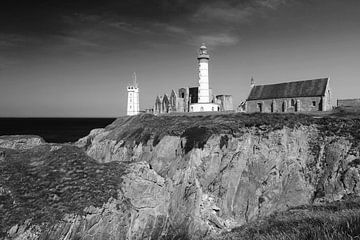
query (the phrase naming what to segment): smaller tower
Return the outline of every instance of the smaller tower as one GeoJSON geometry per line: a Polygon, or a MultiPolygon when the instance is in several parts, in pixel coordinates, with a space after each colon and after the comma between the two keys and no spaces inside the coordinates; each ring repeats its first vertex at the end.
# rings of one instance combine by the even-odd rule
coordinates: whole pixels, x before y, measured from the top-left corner
{"type": "Polygon", "coordinates": [[[133,84],[128,86],[127,87],[128,96],[127,109],[127,115],[130,116],[136,115],[139,114],[139,90],[136,79],[136,74],[134,71],[133,76],[133,84]]]}

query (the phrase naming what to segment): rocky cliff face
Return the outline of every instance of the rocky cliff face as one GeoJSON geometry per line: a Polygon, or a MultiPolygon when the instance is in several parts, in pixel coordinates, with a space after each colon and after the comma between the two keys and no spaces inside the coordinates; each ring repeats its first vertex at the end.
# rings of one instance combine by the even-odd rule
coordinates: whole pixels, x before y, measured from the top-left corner
{"type": "MultiPolygon", "coordinates": [[[[128,118],[120,118],[107,128],[94,130],[86,137],[80,140],[73,146],[62,146],[61,149],[47,148],[48,155],[40,159],[32,156],[28,168],[35,164],[38,169],[52,156],[64,156],[56,161],[72,163],[74,159],[83,159],[70,177],[65,170],[53,178],[60,185],[67,177],[71,179],[83,179],[83,182],[92,181],[92,185],[87,188],[75,181],[71,183],[72,189],[80,195],[86,195],[91,201],[71,200],[77,209],[63,207],[64,211],[51,221],[46,217],[41,221],[35,221],[31,216],[13,220],[10,224],[2,222],[2,227],[8,238],[21,239],[120,239],[200,239],[208,235],[214,235],[269,214],[295,206],[338,200],[348,195],[360,195],[359,156],[359,133],[360,121],[356,119],[341,119],[333,117],[316,119],[310,116],[296,115],[240,115],[195,116],[189,117],[170,116],[156,117],[146,115],[128,118]],[[98,188],[95,196],[85,194],[98,188]],[[99,195],[105,195],[100,200],[99,195]]],[[[34,149],[17,151],[6,149],[1,163],[12,164],[15,155],[20,157],[34,151],[34,149]]],[[[14,199],[16,187],[9,187],[9,181],[2,176],[2,196],[14,199]]],[[[54,211],[53,201],[48,203],[48,212],[54,211]]],[[[1,206],[1,211],[12,213],[7,206],[1,206]]],[[[57,196],[66,196],[67,188],[57,196]]],[[[63,168],[51,168],[57,173],[63,168]]],[[[9,199],[9,206],[18,206],[13,204],[9,199]]]]}

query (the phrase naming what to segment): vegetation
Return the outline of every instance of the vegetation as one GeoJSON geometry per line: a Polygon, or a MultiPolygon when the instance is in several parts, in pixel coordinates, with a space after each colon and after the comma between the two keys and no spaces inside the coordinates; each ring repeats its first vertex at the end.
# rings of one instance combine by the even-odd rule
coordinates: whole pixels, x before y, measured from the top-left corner
{"type": "Polygon", "coordinates": [[[233,229],[232,231],[210,239],[235,240],[233,239],[250,240],[292,240],[299,239],[318,240],[341,239],[360,239],[360,200],[358,197],[330,203],[324,205],[306,206],[302,206],[290,209],[284,212],[275,213],[269,216],[233,229]]]}
{"type": "Polygon", "coordinates": [[[11,226],[24,223],[25,219],[31,219],[31,223],[35,224],[46,223],[52,224],[61,219],[66,213],[83,214],[84,209],[88,206],[100,207],[111,197],[116,198],[118,189],[121,182],[121,176],[124,172],[125,167],[118,163],[99,164],[94,160],[87,156],[80,149],[70,146],[66,146],[54,151],[50,151],[50,146],[45,145],[24,151],[18,151],[7,149],[1,149],[5,158],[1,161],[0,170],[0,238],[4,236],[11,226]]]}
{"type": "Polygon", "coordinates": [[[213,134],[229,134],[235,136],[241,136],[247,128],[256,127],[255,131],[259,133],[264,133],[285,127],[291,128],[302,125],[316,125],[320,131],[324,136],[343,136],[357,144],[360,140],[360,112],[350,112],[338,110],[332,113],[297,114],[289,113],[285,114],[279,113],[255,113],[251,114],[237,113],[231,113],[223,114],[219,113],[187,114],[171,114],[155,116],[150,114],[144,114],[137,116],[119,118],[105,129],[111,130],[109,138],[119,141],[124,140],[124,144],[137,144],[141,143],[145,144],[149,139],[153,139],[153,144],[155,147],[164,135],[180,136],[184,137],[188,140],[185,147],[186,151],[190,151],[193,147],[202,147],[209,137],[213,134]]]}

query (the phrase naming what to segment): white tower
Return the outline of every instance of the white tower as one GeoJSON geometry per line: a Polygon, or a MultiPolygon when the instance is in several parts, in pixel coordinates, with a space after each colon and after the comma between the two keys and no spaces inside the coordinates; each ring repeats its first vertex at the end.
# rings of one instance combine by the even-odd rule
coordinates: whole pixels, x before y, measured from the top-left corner
{"type": "Polygon", "coordinates": [[[199,67],[199,88],[198,99],[198,103],[209,103],[210,101],[209,79],[208,68],[209,56],[207,52],[207,48],[203,43],[200,49],[199,54],[197,58],[198,59],[199,67]]]}
{"type": "Polygon", "coordinates": [[[209,56],[207,52],[207,47],[203,44],[202,44],[197,58],[198,60],[199,72],[199,76],[198,99],[198,103],[194,103],[190,105],[190,107],[189,111],[192,112],[203,112],[216,111],[220,111],[220,107],[219,104],[211,102],[210,95],[209,79],[208,68],[209,56]]]}
{"type": "Polygon", "coordinates": [[[128,94],[127,111],[127,115],[130,116],[139,114],[139,89],[136,80],[136,74],[134,71],[133,78],[133,85],[129,85],[127,88],[128,94]]]}

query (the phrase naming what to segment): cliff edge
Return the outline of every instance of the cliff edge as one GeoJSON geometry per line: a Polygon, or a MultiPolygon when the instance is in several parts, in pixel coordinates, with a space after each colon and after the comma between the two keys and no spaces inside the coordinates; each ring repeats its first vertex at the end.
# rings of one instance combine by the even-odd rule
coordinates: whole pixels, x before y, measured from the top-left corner
{"type": "Polygon", "coordinates": [[[49,144],[41,141],[31,147],[19,149],[8,143],[0,149],[1,186],[0,191],[0,213],[3,217],[1,221],[1,238],[10,239],[200,239],[205,237],[234,239],[227,232],[256,222],[283,211],[309,206],[321,206],[360,195],[359,169],[360,159],[360,119],[357,114],[315,116],[299,114],[261,114],[171,115],[155,116],[145,114],[131,117],[122,117],[103,129],[96,129],[73,145],[49,144]]]}

